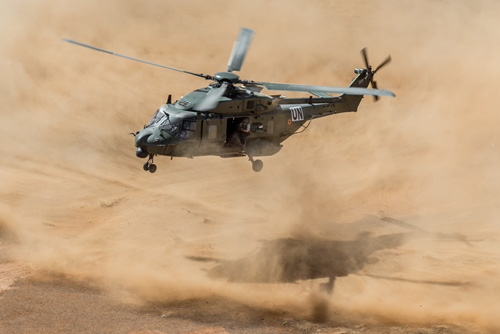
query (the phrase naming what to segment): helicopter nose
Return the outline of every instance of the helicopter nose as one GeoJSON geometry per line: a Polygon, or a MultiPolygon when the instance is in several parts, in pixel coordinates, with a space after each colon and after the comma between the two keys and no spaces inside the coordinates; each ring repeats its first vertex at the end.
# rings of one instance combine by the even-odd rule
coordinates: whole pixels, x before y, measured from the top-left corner
{"type": "Polygon", "coordinates": [[[135,146],[137,147],[141,147],[153,133],[154,132],[149,129],[143,129],[138,132],[135,137],[135,146]]]}

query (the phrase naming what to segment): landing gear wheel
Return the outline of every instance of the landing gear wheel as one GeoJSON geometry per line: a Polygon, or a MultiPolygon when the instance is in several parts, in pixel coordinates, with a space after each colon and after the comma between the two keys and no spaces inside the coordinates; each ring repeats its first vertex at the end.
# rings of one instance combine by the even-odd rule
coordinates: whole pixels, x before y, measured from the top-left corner
{"type": "Polygon", "coordinates": [[[260,160],[254,160],[256,161],[252,161],[252,167],[253,171],[258,172],[260,172],[262,170],[263,166],[263,162],[260,160]]]}
{"type": "Polygon", "coordinates": [[[155,157],[151,154],[150,153],[148,161],[143,165],[143,169],[146,171],[148,171],[151,173],[155,173],[157,169],[157,167],[153,162],[153,157],[155,157]]]}

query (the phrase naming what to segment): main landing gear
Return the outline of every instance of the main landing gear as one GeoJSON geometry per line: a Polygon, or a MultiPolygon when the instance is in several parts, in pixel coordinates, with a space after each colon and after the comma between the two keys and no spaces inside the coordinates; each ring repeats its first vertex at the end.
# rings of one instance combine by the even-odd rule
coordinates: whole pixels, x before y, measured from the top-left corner
{"type": "Polygon", "coordinates": [[[252,164],[252,168],[254,170],[252,171],[259,172],[262,170],[263,166],[263,163],[260,159],[254,160],[252,156],[249,156],[249,160],[250,160],[252,164]]]}
{"type": "Polygon", "coordinates": [[[143,169],[146,171],[148,171],[151,173],[155,173],[157,169],[157,167],[153,162],[153,156],[154,155],[150,154],[147,162],[143,165],[143,169]]]}

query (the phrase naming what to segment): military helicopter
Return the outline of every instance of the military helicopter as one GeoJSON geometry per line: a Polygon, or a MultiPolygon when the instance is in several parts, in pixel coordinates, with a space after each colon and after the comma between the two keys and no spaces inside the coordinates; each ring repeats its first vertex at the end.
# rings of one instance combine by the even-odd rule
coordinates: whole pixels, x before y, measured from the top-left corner
{"type": "Polygon", "coordinates": [[[282,149],[282,142],[303,128],[307,128],[313,119],[345,112],[356,112],[364,95],[373,95],[377,101],[379,96],[396,96],[392,91],[377,88],[374,78],[375,73],[391,61],[390,55],[374,70],[369,64],[366,49],[361,50],[366,67],[353,70],[357,75],[348,87],[323,86],[243,80],[233,71],[240,71],[254,34],[254,29],[242,27],[233,48],[226,70],[212,75],[197,73],[160,64],[128,56],[69,39],[63,39],[64,41],[113,55],[185,73],[213,81],[208,86],[192,91],[172,104],[172,95],[168,96],[167,102],[158,109],[144,128],[131,134],[135,135],[136,157],[148,159],[142,168],[146,171],[153,173],[158,169],[153,160],[156,155],[163,155],[173,157],[219,156],[224,158],[247,156],[251,162],[253,170],[257,172],[263,168],[263,162],[253,157],[274,155],[282,149]],[[311,92],[310,97],[288,98],[282,95],[267,95],[260,93],[264,87],[269,90],[311,92]],[[336,97],[327,93],[342,94],[336,97]],[[367,88],[370,83],[373,89],[367,88]]]}

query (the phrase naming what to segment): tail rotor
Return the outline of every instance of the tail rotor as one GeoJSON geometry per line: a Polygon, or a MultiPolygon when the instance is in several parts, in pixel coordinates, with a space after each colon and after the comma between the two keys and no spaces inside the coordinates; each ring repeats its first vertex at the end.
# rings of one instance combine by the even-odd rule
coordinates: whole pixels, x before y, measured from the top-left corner
{"type": "MultiPolygon", "coordinates": [[[[376,72],[386,65],[391,62],[392,59],[390,55],[377,67],[373,70],[372,71],[372,66],[370,65],[368,60],[367,49],[363,48],[361,51],[362,56],[364,60],[366,67],[368,71],[368,75],[370,82],[371,85],[373,89],[378,89],[377,83],[378,82],[374,81],[374,76],[376,72]]],[[[379,100],[379,96],[374,95],[374,98],[375,102],[379,100]]]]}

